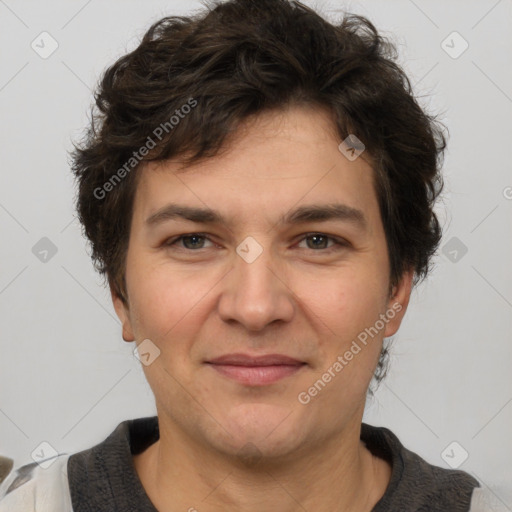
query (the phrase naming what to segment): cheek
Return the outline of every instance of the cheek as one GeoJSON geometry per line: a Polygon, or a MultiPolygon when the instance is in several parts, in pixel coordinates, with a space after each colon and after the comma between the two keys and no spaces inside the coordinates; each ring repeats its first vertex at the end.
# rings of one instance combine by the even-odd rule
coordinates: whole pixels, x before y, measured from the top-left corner
{"type": "Polygon", "coordinates": [[[131,277],[130,285],[133,292],[132,297],[133,315],[139,337],[149,338],[158,345],[180,340],[185,342],[195,334],[202,324],[199,316],[204,315],[204,309],[219,278],[212,273],[185,272],[175,269],[171,271],[164,265],[148,266],[144,267],[140,264],[139,268],[134,268],[131,277]]]}
{"type": "Polygon", "coordinates": [[[381,279],[376,278],[376,273],[359,271],[354,267],[337,269],[307,277],[302,276],[294,280],[296,284],[292,288],[298,301],[303,303],[305,313],[326,332],[328,338],[336,337],[342,342],[357,335],[361,330],[374,324],[386,303],[385,294],[386,283],[381,279]]]}

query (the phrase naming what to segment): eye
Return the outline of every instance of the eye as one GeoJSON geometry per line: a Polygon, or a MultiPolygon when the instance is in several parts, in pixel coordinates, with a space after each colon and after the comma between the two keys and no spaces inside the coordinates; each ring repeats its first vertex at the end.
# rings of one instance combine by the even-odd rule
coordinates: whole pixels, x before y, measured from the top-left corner
{"type": "Polygon", "coordinates": [[[301,242],[305,240],[311,240],[313,244],[307,244],[309,248],[313,249],[315,252],[319,252],[323,250],[322,252],[329,252],[333,249],[338,249],[342,247],[346,247],[350,244],[342,240],[320,233],[311,233],[304,236],[301,240],[301,242]],[[330,241],[334,242],[329,248],[324,245],[330,241]]]}
{"type": "MultiPolygon", "coordinates": [[[[349,246],[348,242],[322,233],[309,233],[302,238],[300,242],[311,240],[313,244],[307,244],[309,249],[311,249],[315,252],[329,252],[340,248],[349,246]],[[328,247],[324,245],[330,241],[334,243],[328,247]]],[[[193,251],[201,249],[208,248],[204,246],[204,242],[207,241],[212,242],[205,233],[188,233],[169,240],[164,243],[165,247],[177,246],[178,249],[183,249],[193,251]],[[178,245],[181,241],[184,245],[178,245]]]]}
{"type": "Polygon", "coordinates": [[[195,250],[204,248],[201,243],[201,241],[208,240],[210,239],[207,236],[201,233],[192,233],[188,234],[185,234],[173,239],[170,239],[163,244],[168,247],[171,246],[176,246],[179,242],[183,242],[185,247],[181,246],[177,248],[182,249],[195,250]]]}

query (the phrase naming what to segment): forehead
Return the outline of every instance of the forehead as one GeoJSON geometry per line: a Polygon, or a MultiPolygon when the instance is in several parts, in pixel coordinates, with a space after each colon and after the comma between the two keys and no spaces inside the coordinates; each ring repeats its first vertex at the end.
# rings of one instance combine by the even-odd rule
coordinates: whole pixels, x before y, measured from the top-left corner
{"type": "Polygon", "coordinates": [[[252,222],[263,219],[272,224],[292,219],[291,210],[295,212],[302,205],[322,204],[334,206],[341,205],[337,213],[355,218],[361,213],[370,223],[378,213],[377,202],[373,184],[373,171],[364,154],[353,161],[348,160],[338,148],[340,141],[335,126],[325,111],[308,108],[295,108],[284,112],[266,113],[243,124],[220,154],[183,169],[178,160],[146,163],[140,170],[133,215],[150,223],[171,203],[203,210],[203,219],[221,223],[252,222]]]}

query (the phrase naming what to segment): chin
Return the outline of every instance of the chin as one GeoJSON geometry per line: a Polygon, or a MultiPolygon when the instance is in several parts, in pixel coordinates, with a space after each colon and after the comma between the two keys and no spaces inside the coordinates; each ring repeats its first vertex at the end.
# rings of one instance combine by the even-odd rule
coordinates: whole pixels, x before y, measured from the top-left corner
{"type": "Polygon", "coordinates": [[[296,419],[292,418],[291,407],[265,403],[245,403],[224,412],[224,417],[220,422],[228,433],[223,430],[223,437],[228,442],[230,455],[236,455],[251,460],[256,458],[278,456],[288,453],[297,442],[297,430],[292,426],[296,419]]]}
{"type": "Polygon", "coordinates": [[[291,438],[289,435],[280,436],[276,436],[271,439],[260,438],[259,440],[252,439],[252,435],[248,435],[226,439],[224,443],[217,437],[214,442],[214,449],[223,454],[233,463],[245,468],[250,468],[269,469],[279,464],[287,465],[290,457],[296,454],[297,447],[299,440],[291,438]]]}

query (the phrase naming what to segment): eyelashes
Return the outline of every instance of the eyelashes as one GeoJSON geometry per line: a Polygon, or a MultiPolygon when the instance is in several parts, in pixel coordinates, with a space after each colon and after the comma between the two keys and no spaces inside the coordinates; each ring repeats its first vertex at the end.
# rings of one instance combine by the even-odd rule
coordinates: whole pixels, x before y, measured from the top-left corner
{"type": "MultiPolygon", "coordinates": [[[[311,232],[302,236],[298,243],[309,240],[319,240],[333,243],[330,247],[322,247],[320,246],[316,248],[306,247],[312,252],[317,252],[327,254],[337,250],[350,247],[350,244],[346,241],[330,235],[318,232],[311,232]]],[[[211,247],[202,247],[190,248],[179,245],[182,242],[192,241],[197,239],[210,241],[213,245],[217,245],[204,233],[188,233],[166,240],[163,245],[167,248],[188,252],[198,252],[202,250],[210,248],[211,247]]]]}

